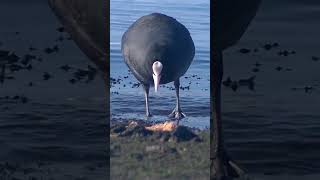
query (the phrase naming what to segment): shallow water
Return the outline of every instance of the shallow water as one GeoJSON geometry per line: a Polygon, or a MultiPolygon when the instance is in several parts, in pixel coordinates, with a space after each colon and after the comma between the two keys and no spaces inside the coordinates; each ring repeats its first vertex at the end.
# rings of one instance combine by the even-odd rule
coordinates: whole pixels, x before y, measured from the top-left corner
{"type": "MultiPolygon", "coordinates": [[[[0,34],[0,49],[14,52],[21,57],[28,53],[41,57],[43,61],[31,60],[32,70],[22,70],[12,73],[6,69],[7,76],[14,76],[15,80],[6,80],[0,86],[0,162],[13,161],[29,164],[34,162],[43,161],[54,162],[58,164],[68,163],[72,168],[61,169],[63,173],[82,176],[85,172],[82,166],[99,162],[106,168],[106,131],[107,124],[105,114],[105,98],[102,78],[97,75],[95,79],[87,84],[85,80],[72,84],[68,81],[73,78],[73,74],[78,68],[85,69],[88,64],[93,66],[87,58],[71,40],[55,41],[59,36],[68,37],[66,33],[60,33],[55,29],[61,26],[49,8],[46,1],[15,1],[0,1],[0,19],[1,23],[0,34]],[[58,53],[47,54],[43,50],[58,44],[59,49],[58,53]],[[59,67],[68,64],[73,68],[69,72],[65,72],[59,67]],[[46,81],[42,77],[44,72],[48,72],[53,77],[46,81]],[[15,99],[14,96],[26,96],[28,101],[24,104],[20,98],[15,99]],[[30,46],[39,49],[34,51],[29,51],[30,46]],[[31,81],[34,86],[28,86],[31,81]]],[[[96,172],[91,172],[92,178],[97,176],[96,172]]],[[[105,173],[97,174],[105,178],[105,173]]]]}
{"type": "MultiPolygon", "coordinates": [[[[230,153],[251,173],[281,174],[310,174],[319,173],[320,165],[320,124],[319,120],[320,116],[319,108],[320,100],[320,61],[313,61],[311,56],[319,56],[319,34],[320,26],[318,22],[320,14],[320,4],[316,1],[268,1],[264,1],[256,17],[246,33],[237,46],[227,50],[224,54],[224,79],[230,76],[234,81],[256,75],[254,92],[245,87],[241,87],[235,92],[229,88],[223,86],[223,110],[225,139],[230,153]],[[265,43],[279,43],[279,47],[267,51],[262,47],[265,43]],[[258,52],[254,53],[242,54],[237,51],[241,48],[247,48],[252,50],[258,48],[258,52]],[[296,51],[296,54],[292,54],[285,57],[277,54],[281,50],[296,51]],[[256,62],[260,62],[259,72],[252,72],[256,62]],[[305,86],[312,86],[313,90],[305,92],[305,86]],[[284,68],[279,71],[275,69],[279,66],[284,68]]],[[[311,176],[301,177],[297,178],[316,179],[311,176]]],[[[274,179],[266,176],[260,179],[274,179]]],[[[292,178],[283,176],[284,180],[292,178]]]]}
{"type": "MultiPolygon", "coordinates": [[[[193,2],[178,1],[145,1],[141,0],[135,1],[123,1],[113,0],[110,7],[111,23],[110,36],[111,40],[110,45],[111,53],[110,57],[111,67],[111,77],[117,79],[121,79],[120,84],[113,84],[111,98],[111,109],[112,117],[117,118],[130,118],[145,119],[144,95],[142,87],[133,87],[133,84],[138,82],[133,75],[128,73],[128,68],[124,62],[121,53],[120,43],[122,35],[132,23],[142,16],[155,12],[163,13],[173,17],[186,26],[189,30],[195,44],[196,51],[194,60],[187,72],[181,79],[181,87],[190,86],[190,89],[180,90],[181,105],[184,113],[188,116],[180,122],[188,126],[203,128],[209,127],[209,109],[210,105],[209,100],[210,95],[209,90],[210,85],[209,80],[209,64],[210,49],[209,40],[210,36],[209,21],[209,0],[204,0],[193,2]],[[184,6],[180,5],[183,2],[184,6]]],[[[167,115],[172,111],[175,106],[175,91],[168,88],[173,87],[173,83],[160,87],[159,93],[155,93],[153,88],[150,89],[150,112],[154,115],[150,120],[155,121],[167,119],[167,115]]]]}

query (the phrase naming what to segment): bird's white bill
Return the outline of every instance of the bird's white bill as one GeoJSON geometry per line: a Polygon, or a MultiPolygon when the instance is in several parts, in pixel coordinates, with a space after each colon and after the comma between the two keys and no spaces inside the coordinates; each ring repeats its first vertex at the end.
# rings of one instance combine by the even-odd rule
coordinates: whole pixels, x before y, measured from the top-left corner
{"type": "Polygon", "coordinates": [[[159,75],[157,75],[153,74],[154,85],[155,91],[156,92],[157,92],[159,87],[160,81],[161,76],[159,75]]]}
{"type": "Polygon", "coordinates": [[[153,76],[154,82],[155,91],[156,93],[159,87],[161,75],[160,76],[163,67],[162,63],[159,61],[155,61],[152,66],[153,74],[153,76]]]}

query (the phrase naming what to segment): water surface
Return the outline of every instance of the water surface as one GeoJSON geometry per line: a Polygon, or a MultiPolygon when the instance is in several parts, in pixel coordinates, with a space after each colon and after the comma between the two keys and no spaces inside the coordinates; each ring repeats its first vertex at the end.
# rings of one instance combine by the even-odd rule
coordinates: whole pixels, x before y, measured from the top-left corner
{"type": "MultiPolygon", "coordinates": [[[[256,76],[254,92],[245,87],[241,87],[235,92],[229,88],[223,86],[223,110],[225,139],[230,152],[249,172],[256,173],[291,175],[281,177],[285,179],[293,179],[292,175],[319,174],[320,164],[320,124],[319,120],[320,116],[319,108],[320,100],[320,61],[312,61],[312,56],[320,56],[319,51],[320,44],[319,35],[320,26],[318,22],[320,14],[320,4],[316,1],[274,1],[263,1],[259,12],[239,44],[224,52],[224,78],[230,77],[234,80],[256,76]],[[255,53],[242,54],[237,51],[241,48],[247,48],[253,51],[256,47],[259,51],[255,53]],[[280,45],[268,51],[263,49],[263,45],[276,43],[280,45]],[[286,56],[278,56],[279,52],[284,50],[297,52],[286,56]],[[257,62],[262,65],[258,66],[259,72],[252,72],[257,62]],[[311,91],[305,91],[305,87],[313,87],[311,91]],[[277,70],[280,65],[281,71],[277,70]]],[[[317,179],[316,176],[303,176],[302,179],[317,179]]]]}
{"type": "MultiPolygon", "coordinates": [[[[190,33],[195,44],[196,51],[194,60],[186,74],[180,79],[181,87],[188,87],[190,89],[180,90],[180,96],[182,109],[187,116],[181,123],[189,126],[202,128],[209,127],[209,109],[210,105],[209,100],[210,95],[209,90],[210,85],[209,80],[210,73],[209,68],[210,64],[209,60],[210,52],[210,31],[209,0],[193,1],[153,1],[155,0],[147,1],[140,0],[134,1],[124,1],[112,0],[110,10],[111,20],[110,39],[111,37],[110,47],[111,77],[117,79],[121,79],[120,84],[113,84],[111,98],[111,112],[113,118],[130,118],[145,119],[144,94],[142,87],[133,87],[133,84],[138,82],[132,74],[128,73],[128,68],[124,62],[121,53],[121,45],[120,43],[122,35],[132,23],[136,21],[139,17],[155,12],[162,13],[173,17],[186,26],[190,33]]],[[[155,93],[153,88],[150,89],[150,111],[154,116],[150,120],[163,120],[167,119],[167,115],[172,111],[175,106],[175,92],[173,89],[173,83],[160,87],[159,93],[155,93]]]]}
{"type": "Polygon", "coordinates": [[[65,33],[59,33],[56,29],[61,26],[49,7],[46,1],[29,1],[17,0],[13,1],[0,1],[0,19],[1,23],[0,34],[0,49],[10,51],[23,59],[24,55],[32,54],[43,61],[33,60],[29,63],[34,67],[30,70],[23,70],[12,72],[7,68],[6,75],[16,78],[12,80],[7,79],[0,86],[0,163],[17,163],[24,167],[33,166],[33,163],[48,162],[53,165],[57,165],[55,173],[50,173],[50,177],[58,174],[62,176],[68,174],[69,176],[61,177],[57,179],[85,176],[91,179],[105,179],[106,156],[106,131],[107,125],[105,113],[105,96],[102,78],[97,75],[95,79],[88,83],[83,81],[72,84],[68,81],[74,77],[73,73],[80,69],[86,69],[88,65],[93,66],[88,59],[72,41],[66,39],[69,35],[65,33]],[[56,45],[59,47],[59,52],[48,54],[44,52],[45,48],[51,48],[56,45]],[[86,166],[95,166],[100,163],[103,168],[98,168],[94,171],[90,171],[86,166]],[[68,72],[63,71],[60,67],[67,64],[73,68],[68,72]],[[52,76],[49,80],[44,80],[42,75],[46,72],[52,76]],[[28,102],[22,103],[21,97],[26,97],[28,102]],[[61,36],[65,37],[62,42],[56,40],[61,36]],[[38,50],[29,51],[30,46],[38,50]]]}

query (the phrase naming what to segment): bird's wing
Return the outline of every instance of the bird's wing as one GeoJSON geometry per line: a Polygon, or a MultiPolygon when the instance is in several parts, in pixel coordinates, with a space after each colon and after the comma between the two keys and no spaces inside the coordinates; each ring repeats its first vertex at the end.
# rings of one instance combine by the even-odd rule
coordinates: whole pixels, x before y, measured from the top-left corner
{"type": "Polygon", "coordinates": [[[108,39],[109,37],[106,30],[106,15],[107,1],[101,0],[48,0],[50,6],[72,38],[80,48],[98,67],[98,68],[104,72],[108,71],[109,67],[109,64],[106,57],[107,53],[108,39]]]}

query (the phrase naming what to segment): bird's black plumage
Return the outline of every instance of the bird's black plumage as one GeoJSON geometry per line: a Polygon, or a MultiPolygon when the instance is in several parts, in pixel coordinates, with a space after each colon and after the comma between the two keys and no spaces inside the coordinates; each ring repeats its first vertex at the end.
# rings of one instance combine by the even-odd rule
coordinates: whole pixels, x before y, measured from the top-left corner
{"type": "Polygon", "coordinates": [[[244,1],[230,0],[218,0],[216,3],[217,8],[215,9],[217,12],[216,22],[213,23],[217,31],[218,36],[216,36],[219,48],[223,50],[237,43],[245,32],[251,21],[255,17],[258,8],[262,0],[248,0],[244,1]]]}
{"type": "Polygon", "coordinates": [[[160,61],[163,65],[160,84],[163,84],[177,80],[180,76],[184,75],[194,58],[195,50],[194,44],[189,32],[186,27],[173,18],[163,14],[157,13],[153,13],[142,17],[132,24],[124,34],[122,38],[122,52],[126,63],[137,79],[144,84],[152,84],[152,65],[156,60],[160,61]]]}

